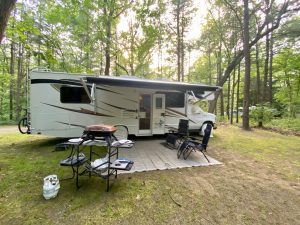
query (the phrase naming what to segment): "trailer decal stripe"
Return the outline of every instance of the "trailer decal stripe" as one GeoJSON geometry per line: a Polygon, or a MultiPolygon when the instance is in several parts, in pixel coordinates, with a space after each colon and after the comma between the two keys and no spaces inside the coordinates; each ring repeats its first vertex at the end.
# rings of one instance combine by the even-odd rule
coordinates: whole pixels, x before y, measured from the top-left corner
{"type": "MultiPolygon", "coordinates": [[[[124,93],[119,93],[112,91],[102,88],[99,88],[99,89],[114,93],[124,96],[124,93]]],[[[134,103],[138,103],[139,102],[131,99],[125,98],[123,98],[123,99],[134,102],[134,103]]],[[[100,85],[105,87],[108,88],[110,87],[105,85],[104,85],[100,85]]]]}
{"type": "Polygon", "coordinates": [[[187,115],[183,113],[177,111],[169,108],[166,108],[166,110],[167,110],[180,115],[186,117],[187,117],[187,115]]]}
{"type": "Polygon", "coordinates": [[[172,117],[181,118],[179,116],[166,114],[166,117],[172,117]]]}
{"type": "Polygon", "coordinates": [[[97,89],[109,92],[120,95],[124,95],[123,94],[113,91],[102,88],[98,87],[95,88],[97,89]]]}
{"type": "Polygon", "coordinates": [[[81,108],[80,110],[72,109],[63,107],[57,106],[51,104],[45,103],[41,103],[43,104],[54,107],[66,110],[75,112],[80,113],[93,115],[98,116],[114,117],[114,116],[103,114],[96,112],[86,109],[81,108]]]}
{"type": "Polygon", "coordinates": [[[119,109],[124,110],[130,112],[137,112],[137,110],[129,109],[128,109],[121,107],[113,105],[110,104],[102,101],[99,101],[109,106],[119,109]]]}
{"type": "MultiPolygon", "coordinates": [[[[166,108],[166,112],[167,110],[170,111],[166,113],[176,113],[180,115],[180,116],[177,117],[183,116],[187,118],[188,118],[187,115],[172,109],[168,108],[166,108]]],[[[188,119],[189,121],[196,124],[196,122],[190,119],[188,119]]]]}

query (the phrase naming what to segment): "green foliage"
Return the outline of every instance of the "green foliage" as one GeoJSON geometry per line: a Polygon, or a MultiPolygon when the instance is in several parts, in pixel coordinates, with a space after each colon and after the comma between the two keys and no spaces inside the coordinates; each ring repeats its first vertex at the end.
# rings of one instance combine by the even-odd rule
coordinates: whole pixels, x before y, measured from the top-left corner
{"type": "Polygon", "coordinates": [[[300,119],[298,118],[281,118],[277,119],[273,119],[269,122],[265,124],[266,127],[275,128],[277,128],[284,131],[291,131],[300,132],[300,119]]]}
{"type": "MultiPolygon", "coordinates": [[[[67,72],[103,74],[107,55],[110,56],[111,74],[117,76],[129,74],[147,78],[166,78],[172,80],[177,80],[177,50],[181,56],[180,62],[185,76],[184,81],[211,84],[216,84],[221,78],[222,74],[237,51],[241,50],[243,9],[242,4],[236,0],[230,1],[214,0],[208,1],[207,13],[201,31],[200,39],[187,41],[191,23],[195,22],[194,15],[198,7],[194,1],[167,1],[159,0],[151,1],[109,0],[70,0],[58,1],[52,0],[35,1],[33,5],[28,1],[22,1],[16,4],[16,10],[12,12],[6,31],[6,37],[0,47],[0,70],[1,74],[0,89],[0,121],[8,121],[11,107],[14,121],[16,117],[16,109],[25,107],[25,71],[29,70],[38,66],[48,68],[54,71],[63,71],[67,72]],[[197,60],[193,61],[195,51],[201,51],[197,60]],[[15,74],[9,75],[12,61],[15,74]],[[17,90],[17,83],[21,82],[21,90],[17,90]],[[179,39],[181,43],[181,49],[177,48],[179,39]],[[181,17],[176,21],[177,11],[181,17]],[[17,102],[17,93],[21,94],[17,102]],[[18,75],[18,66],[21,71],[18,75]],[[179,24],[179,35],[177,30],[179,24]],[[192,64],[191,68],[186,68],[192,64]],[[18,106],[14,105],[19,102],[18,106]]],[[[276,50],[274,60],[274,87],[273,94],[277,104],[287,109],[288,115],[295,117],[300,110],[299,93],[300,88],[299,67],[299,15],[287,20],[275,36],[276,50]]],[[[258,13],[266,4],[261,1],[253,2],[250,31],[250,36],[254,38],[258,27],[266,17],[258,13]]],[[[255,104],[256,98],[259,94],[256,88],[256,77],[255,64],[252,62],[251,87],[251,103],[255,104]]],[[[260,69],[263,72],[264,51],[264,44],[261,40],[259,44],[261,51],[259,55],[260,69]]],[[[241,67],[240,98],[237,104],[241,106],[243,95],[243,63],[241,67]]],[[[275,18],[277,4],[273,4],[272,12],[269,16],[269,21],[275,18]]],[[[223,86],[224,99],[228,96],[226,82],[223,86]]],[[[231,79],[231,88],[235,85],[231,79]]],[[[230,103],[225,100],[225,105],[230,103]]]]}
{"type": "Polygon", "coordinates": [[[271,121],[274,116],[273,111],[270,107],[270,105],[268,104],[260,104],[262,105],[258,105],[254,108],[250,110],[250,118],[254,119],[258,124],[260,126],[264,125],[263,124],[263,123],[271,121]]]}
{"type": "Polygon", "coordinates": [[[274,61],[274,71],[275,83],[274,85],[276,89],[275,97],[277,101],[286,106],[289,116],[294,117],[300,112],[300,53],[295,51],[290,48],[284,48],[275,56],[274,61]]]}

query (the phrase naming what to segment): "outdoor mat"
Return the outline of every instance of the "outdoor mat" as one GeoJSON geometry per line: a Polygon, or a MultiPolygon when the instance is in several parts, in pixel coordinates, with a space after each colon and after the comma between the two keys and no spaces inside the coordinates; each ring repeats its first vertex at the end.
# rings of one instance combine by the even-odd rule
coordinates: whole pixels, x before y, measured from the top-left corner
{"type": "Polygon", "coordinates": [[[123,157],[131,160],[135,163],[130,171],[119,171],[119,173],[128,173],[148,171],[156,170],[160,170],[180,168],[200,166],[204,166],[217,165],[222,163],[211,157],[207,156],[209,158],[210,162],[207,161],[201,152],[192,152],[190,156],[185,160],[181,157],[179,160],[177,157],[177,150],[168,148],[163,144],[164,140],[162,139],[148,139],[144,140],[135,140],[135,147],[128,149],[119,149],[119,157],[123,157]]]}

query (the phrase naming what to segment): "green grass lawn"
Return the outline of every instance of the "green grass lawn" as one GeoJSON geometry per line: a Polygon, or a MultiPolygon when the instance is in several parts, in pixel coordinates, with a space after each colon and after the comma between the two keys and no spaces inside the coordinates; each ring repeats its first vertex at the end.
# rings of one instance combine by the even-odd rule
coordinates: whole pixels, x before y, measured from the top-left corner
{"type": "Polygon", "coordinates": [[[293,131],[299,133],[300,133],[300,118],[283,118],[279,119],[274,119],[264,125],[269,128],[274,128],[285,131],[293,131]]]}
{"type": "Polygon", "coordinates": [[[61,188],[57,198],[46,201],[42,195],[43,178],[50,174],[57,174],[60,179],[71,175],[71,168],[59,167],[59,161],[68,155],[68,151],[53,151],[58,140],[39,136],[31,136],[12,133],[0,133],[0,224],[300,224],[300,138],[295,136],[285,136],[277,133],[261,130],[244,131],[234,126],[219,126],[209,144],[208,154],[224,164],[217,166],[201,167],[120,175],[111,187],[110,192],[106,193],[106,185],[105,181],[96,177],[80,177],[82,187],[77,191],[74,180],[61,181],[61,188]]]}

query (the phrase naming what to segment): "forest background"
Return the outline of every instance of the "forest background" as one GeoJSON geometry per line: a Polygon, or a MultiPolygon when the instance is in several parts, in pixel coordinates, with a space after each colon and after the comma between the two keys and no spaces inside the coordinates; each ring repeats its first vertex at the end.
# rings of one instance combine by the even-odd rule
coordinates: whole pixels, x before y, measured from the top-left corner
{"type": "Polygon", "coordinates": [[[244,128],[249,130],[249,115],[262,125],[262,121],[269,120],[275,116],[291,118],[299,118],[300,106],[300,2],[296,0],[249,0],[208,0],[204,1],[182,0],[146,0],[142,1],[126,0],[47,0],[18,0],[10,16],[0,48],[0,124],[14,123],[24,116],[22,109],[26,108],[26,72],[34,68],[43,67],[54,71],[115,76],[127,75],[153,79],[166,79],[194,83],[203,83],[222,87],[215,101],[210,102],[206,109],[231,122],[239,123],[239,111],[242,115],[244,128]],[[205,17],[201,18],[198,12],[205,9],[205,17]],[[200,33],[198,37],[190,37],[193,32],[200,33]],[[194,27],[195,20],[200,26],[194,27]],[[249,113],[249,108],[254,110],[249,113]]]}

